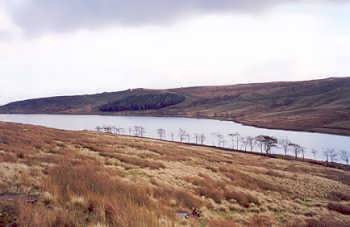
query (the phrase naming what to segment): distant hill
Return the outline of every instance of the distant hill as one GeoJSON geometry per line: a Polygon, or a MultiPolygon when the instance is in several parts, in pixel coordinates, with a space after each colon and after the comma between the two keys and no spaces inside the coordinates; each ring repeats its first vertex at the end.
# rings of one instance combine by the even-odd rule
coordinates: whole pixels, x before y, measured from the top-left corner
{"type": "Polygon", "coordinates": [[[246,124],[269,128],[273,128],[310,131],[350,135],[350,78],[329,78],[327,79],[297,82],[280,82],[245,84],[226,86],[211,86],[195,87],[161,90],[137,89],[92,95],[66,96],[36,99],[14,102],[0,107],[0,113],[15,113],[19,114],[36,113],[59,114],[94,114],[172,116],[196,117],[232,120],[246,124]]]}

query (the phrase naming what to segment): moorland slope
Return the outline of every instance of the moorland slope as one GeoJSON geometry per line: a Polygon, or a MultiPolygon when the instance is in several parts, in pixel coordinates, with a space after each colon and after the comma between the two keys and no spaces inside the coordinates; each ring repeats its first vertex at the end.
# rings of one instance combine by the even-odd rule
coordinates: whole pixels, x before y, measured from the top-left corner
{"type": "Polygon", "coordinates": [[[66,226],[124,226],[128,227],[149,226],[207,226],[211,227],[224,226],[350,226],[350,171],[332,168],[299,161],[278,159],[236,152],[225,152],[218,149],[180,144],[149,139],[113,135],[84,131],[79,132],[65,131],[40,127],[0,122],[0,226],[66,226]],[[184,218],[194,207],[202,213],[198,217],[184,218]]]}

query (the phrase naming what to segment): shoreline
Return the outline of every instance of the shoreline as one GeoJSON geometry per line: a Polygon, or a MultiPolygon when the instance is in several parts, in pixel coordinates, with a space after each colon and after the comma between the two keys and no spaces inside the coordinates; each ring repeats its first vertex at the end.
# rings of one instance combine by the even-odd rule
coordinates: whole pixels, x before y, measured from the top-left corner
{"type": "Polygon", "coordinates": [[[115,113],[113,114],[109,113],[93,112],[91,113],[0,113],[0,115],[61,115],[80,116],[78,115],[85,116],[114,116],[137,117],[171,117],[191,119],[214,120],[231,122],[245,126],[257,128],[261,129],[276,130],[294,132],[300,132],[320,134],[333,135],[337,136],[350,137],[350,130],[348,133],[336,132],[327,132],[322,130],[306,129],[296,129],[283,127],[271,126],[262,126],[258,124],[251,123],[247,123],[233,119],[229,119],[222,117],[214,117],[206,116],[208,117],[203,116],[199,117],[194,116],[171,114],[164,114],[142,113],[131,114],[127,113],[115,113]]]}
{"type": "Polygon", "coordinates": [[[321,166],[326,167],[350,171],[350,166],[342,163],[333,162],[329,162],[308,158],[304,158],[300,157],[296,158],[292,155],[276,154],[269,154],[261,152],[250,151],[246,151],[238,149],[221,147],[216,146],[212,145],[203,144],[189,143],[169,140],[165,140],[149,137],[143,137],[135,136],[120,134],[111,134],[102,132],[98,132],[86,130],[88,132],[96,133],[106,135],[129,138],[138,138],[153,141],[169,143],[173,143],[179,145],[191,146],[196,147],[212,149],[215,149],[221,152],[228,154],[237,153],[257,156],[274,159],[278,159],[282,160],[302,162],[321,166]]]}

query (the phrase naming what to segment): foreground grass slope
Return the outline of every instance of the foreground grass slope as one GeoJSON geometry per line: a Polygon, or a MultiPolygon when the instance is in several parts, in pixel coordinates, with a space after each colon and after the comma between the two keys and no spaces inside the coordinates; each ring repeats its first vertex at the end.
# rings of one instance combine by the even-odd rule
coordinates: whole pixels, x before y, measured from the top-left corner
{"type": "Polygon", "coordinates": [[[72,132],[18,124],[0,123],[0,227],[14,222],[22,226],[204,226],[350,226],[350,172],[297,161],[290,161],[234,152],[225,152],[217,149],[178,144],[169,142],[129,137],[119,137],[91,132],[72,132]],[[185,219],[179,216],[180,212],[190,212],[193,207],[202,210],[202,217],[185,219]]]}
{"type": "Polygon", "coordinates": [[[0,113],[37,113],[92,114],[140,115],[163,116],[177,116],[211,118],[232,120],[251,125],[270,128],[302,130],[350,135],[350,78],[329,78],[329,79],[295,82],[279,82],[225,86],[208,86],[160,90],[138,89],[93,95],[71,96],[58,97],[19,101],[0,107],[0,113]]]}

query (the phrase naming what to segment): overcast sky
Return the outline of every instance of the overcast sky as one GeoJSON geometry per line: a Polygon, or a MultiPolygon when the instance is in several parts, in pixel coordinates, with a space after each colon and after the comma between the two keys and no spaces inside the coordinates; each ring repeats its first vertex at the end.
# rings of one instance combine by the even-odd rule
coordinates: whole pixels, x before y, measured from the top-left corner
{"type": "Polygon", "coordinates": [[[1,79],[0,104],[20,99],[57,95],[62,95],[113,91],[139,87],[154,88],[165,88],[187,86],[231,84],[241,83],[289,80],[303,80],[350,75],[350,1],[342,0],[146,0],[0,0],[0,73],[1,79]]]}

